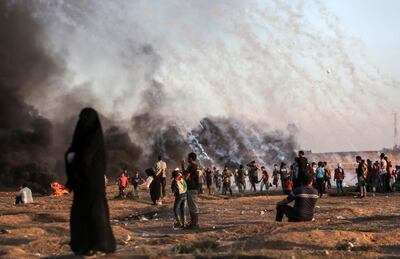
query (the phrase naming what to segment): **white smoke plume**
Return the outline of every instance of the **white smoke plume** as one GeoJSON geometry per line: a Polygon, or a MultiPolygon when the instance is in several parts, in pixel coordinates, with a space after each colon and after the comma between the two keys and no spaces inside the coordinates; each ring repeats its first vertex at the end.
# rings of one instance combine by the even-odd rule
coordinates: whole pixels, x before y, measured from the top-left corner
{"type": "MultiPolygon", "coordinates": [[[[19,93],[24,102],[33,106],[39,115],[47,118],[52,122],[58,145],[57,149],[62,151],[70,135],[78,112],[83,106],[91,105],[103,115],[108,144],[115,159],[123,158],[123,164],[138,163],[141,156],[155,156],[159,153],[168,154],[170,159],[180,160],[180,155],[193,149],[219,163],[240,163],[252,156],[269,164],[273,160],[289,159],[293,150],[300,148],[324,151],[375,149],[391,145],[391,113],[399,107],[395,100],[400,90],[395,87],[398,82],[380,73],[366,58],[361,43],[343,33],[338,19],[318,1],[126,1],[122,0],[110,1],[60,1],[38,0],[29,2],[29,10],[36,21],[42,25],[41,44],[47,55],[56,59],[58,73],[46,81],[44,86],[32,88],[26,87],[19,93]],[[230,144],[220,148],[218,142],[204,145],[211,142],[203,131],[205,122],[218,129],[230,144]],[[237,130],[232,135],[230,129],[237,130]],[[232,150],[226,149],[231,144],[232,150]]],[[[17,3],[24,5],[25,1],[6,1],[10,5],[17,3]]]]}
{"type": "MultiPolygon", "coordinates": [[[[295,123],[299,129],[300,146],[318,151],[337,150],[377,149],[391,144],[391,112],[398,107],[394,100],[399,94],[395,81],[381,74],[365,58],[361,44],[343,33],[338,19],[318,1],[89,1],[42,1],[37,16],[45,21],[50,39],[49,46],[55,52],[64,54],[68,73],[64,81],[64,88],[75,91],[75,87],[85,85],[96,97],[103,113],[119,120],[126,127],[130,127],[130,118],[150,108],[141,95],[155,80],[164,86],[163,106],[151,107],[157,110],[158,115],[169,120],[182,122],[189,128],[195,127],[203,117],[216,116],[250,120],[269,129],[285,129],[289,123],[295,123]]],[[[46,115],[51,117],[59,102],[49,103],[40,98],[31,101],[46,115]]],[[[51,92],[55,95],[61,91],[57,85],[51,92]]]]}

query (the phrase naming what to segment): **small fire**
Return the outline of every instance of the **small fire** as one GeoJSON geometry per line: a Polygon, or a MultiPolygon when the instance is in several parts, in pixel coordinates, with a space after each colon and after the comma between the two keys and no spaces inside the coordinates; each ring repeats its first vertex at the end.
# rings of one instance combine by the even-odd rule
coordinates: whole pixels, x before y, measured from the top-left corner
{"type": "Polygon", "coordinates": [[[55,196],[61,196],[67,194],[69,194],[69,191],[62,185],[56,182],[52,182],[50,185],[50,187],[51,187],[53,191],[52,195],[55,196]]]}

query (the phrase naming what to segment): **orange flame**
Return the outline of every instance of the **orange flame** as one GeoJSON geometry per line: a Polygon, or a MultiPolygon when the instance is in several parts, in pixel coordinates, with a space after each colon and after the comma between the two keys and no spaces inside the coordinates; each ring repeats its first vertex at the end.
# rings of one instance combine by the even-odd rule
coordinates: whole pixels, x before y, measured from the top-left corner
{"type": "Polygon", "coordinates": [[[50,185],[51,189],[52,187],[53,192],[52,196],[61,196],[67,194],[69,194],[68,190],[62,185],[56,182],[52,182],[50,185]]]}

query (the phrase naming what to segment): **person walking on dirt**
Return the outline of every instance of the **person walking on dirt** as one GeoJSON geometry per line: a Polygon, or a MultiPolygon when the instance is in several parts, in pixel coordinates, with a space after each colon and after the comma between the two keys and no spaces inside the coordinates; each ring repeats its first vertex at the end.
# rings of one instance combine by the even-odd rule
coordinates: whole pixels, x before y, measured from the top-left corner
{"type": "Polygon", "coordinates": [[[273,186],[274,184],[277,189],[279,181],[280,173],[279,169],[278,164],[274,164],[273,177],[273,186]]]}
{"type": "Polygon", "coordinates": [[[259,169],[257,164],[256,161],[252,160],[247,166],[249,167],[249,175],[250,185],[251,183],[250,192],[253,188],[254,192],[258,191],[256,189],[256,185],[258,182],[258,173],[259,169]]]}
{"type": "Polygon", "coordinates": [[[243,165],[240,165],[239,168],[238,172],[237,170],[238,180],[238,188],[239,192],[244,192],[246,189],[246,179],[247,175],[248,175],[246,170],[245,170],[243,165]]]}
{"type": "Polygon", "coordinates": [[[368,168],[364,160],[359,156],[356,157],[356,161],[358,164],[358,168],[357,166],[356,173],[358,182],[358,186],[360,190],[360,197],[362,198],[366,197],[367,193],[366,186],[366,179],[368,172],[368,168]]]}
{"type": "MultiPolygon", "coordinates": [[[[330,169],[327,162],[322,162],[324,163],[325,173],[325,179],[326,187],[327,189],[331,189],[332,188],[331,183],[331,179],[332,177],[330,169]]],[[[325,192],[326,194],[326,190],[325,188],[325,192]]]]}
{"type": "Polygon", "coordinates": [[[121,198],[126,198],[125,189],[127,188],[128,184],[128,178],[125,174],[125,172],[122,172],[119,178],[118,178],[117,182],[119,189],[119,193],[118,197],[121,198]]]}
{"type": "Polygon", "coordinates": [[[131,179],[131,183],[133,187],[133,195],[132,195],[134,199],[139,199],[139,194],[138,187],[142,182],[143,184],[144,180],[143,178],[139,176],[139,172],[135,172],[134,176],[131,179]]]}
{"type": "Polygon", "coordinates": [[[162,156],[160,154],[158,157],[158,160],[155,166],[156,177],[160,177],[159,178],[161,185],[161,192],[162,198],[165,198],[166,196],[166,179],[167,175],[166,174],[167,166],[166,162],[162,160],[162,156]]]}
{"type": "Polygon", "coordinates": [[[322,198],[322,197],[325,192],[325,164],[322,162],[318,162],[318,166],[316,170],[316,182],[318,190],[319,197],[322,198]]]}
{"type": "Polygon", "coordinates": [[[308,173],[308,171],[309,167],[307,157],[306,159],[304,151],[300,150],[298,154],[298,162],[297,160],[298,166],[298,173],[299,185],[302,185],[303,183],[303,178],[306,173],[308,173]]]}
{"type": "Polygon", "coordinates": [[[231,185],[231,179],[232,175],[230,171],[229,171],[227,167],[225,167],[223,171],[223,189],[222,194],[224,195],[228,194],[227,193],[228,190],[231,196],[233,195],[231,185]]]}
{"type": "Polygon", "coordinates": [[[280,170],[280,174],[282,189],[283,194],[289,194],[292,189],[293,185],[291,178],[290,172],[287,167],[286,164],[287,163],[281,162],[280,170]]]}
{"type": "Polygon", "coordinates": [[[222,183],[222,175],[219,170],[215,167],[213,169],[213,174],[216,190],[217,193],[221,193],[222,183]]]}
{"type": "Polygon", "coordinates": [[[299,170],[300,172],[299,163],[299,157],[295,157],[295,161],[291,166],[291,172],[293,184],[293,187],[296,188],[300,186],[301,186],[302,180],[300,177],[299,170]]]}
{"type": "Polygon", "coordinates": [[[261,193],[263,190],[264,185],[267,192],[268,193],[270,185],[269,179],[269,175],[267,170],[263,165],[261,168],[262,172],[262,175],[260,188],[261,193]]]}
{"type": "Polygon", "coordinates": [[[303,179],[306,184],[296,188],[289,194],[287,198],[278,203],[276,207],[276,221],[281,222],[284,215],[287,217],[289,222],[293,222],[310,221],[314,218],[315,208],[318,198],[318,192],[312,186],[313,181],[313,177],[310,173],[305,174],[303,179]],[[293,201],[295,202],[294,207],[287,205],[293,201]]]}
{"type": "Polygon", "coordinates": [[[185,168],[184,161],[182,161],[183,176],[187,183],[187,200],[191,221],[189,227],[191,229],[197,229],[199,226],[199,219],[198,217],[199,213],[199,209],[197,203],[198,194],[199,186],[199,177],[201,168],[197,161],[197,157],[196,153],[192,152],[188,154],[188,165],[186,169],[185,168]]]}
{"type": "Polygon", "coordinates": [[[212,188],[213,189],[212,185],[213,181],[213,171],[209,168],[207,168],[205,172],[206,176],[206,182],[209,195],[210,194],[214,193],[213,192],[212,188]]]}
{"type": "Polygon", "coordinates": [[[344,193],[343,186],[343,181],[345,177],[345,174],[343,169],[340,163],[339,163],[336,168],[334,174],[334,181],[336,181],[337,191],[338,195],[341,191],[342,195],[344,193]]]}
{"type": "Polygon", "coordinates": [[[180,172],[179,167],[172,172],[172,181],[171,186],[172,194],[173,192],[175,198],[173,210],[174,211],[175,221],[174,227],[184,228],[185,226],[185,207],[187,196],[187,184],[185,180],[183,178],[180,172]]]}
{"type": "Polygon", "coordinates": [[[383,192],[387,192],[388,190],[387,182],[388,182],[387,162],[385,159],[385,154],[383,153],[381,153],[380,158],[380,178],[381,188],[383,192]]]}

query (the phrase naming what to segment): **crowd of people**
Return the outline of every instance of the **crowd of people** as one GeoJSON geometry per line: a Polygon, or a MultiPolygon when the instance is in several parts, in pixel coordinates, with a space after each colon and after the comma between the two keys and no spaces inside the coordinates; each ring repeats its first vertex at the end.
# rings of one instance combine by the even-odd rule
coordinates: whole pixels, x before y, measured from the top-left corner
{"type": "MultiPolygon", "coordinates": [[[[189,205],[193,226],[197,226],[197,219],[198,209],[193,197],[205,192],[204,187],[210,195],[220,194],[225,195],[233,195],[233,185],[239,193],[244,193],[249,186],[250,192],[264,191],[268,194],[270,188],[275,187],[275,189],[281,188],[283,194],[289,195],[285,202],[279,203],[279,215],[288,210],[287,203],[295,199],[297,191],[304,196],[304,192],[313,199],[316,194],[318,198],[323,197],[332,186],[332,172],[327,162],[309,162],[301,150],[290,166],[283,162],[274,165],[271,175],[265,166],[260,166],[256,161],[252,161],[245,166],[241,165],[232,170],[227,167],[220,170],[216,167],[203,168],[198,164],[195,153],[189,153],[189,165],[186,169],[182,162],[182,168],[177,168],[172,171],[172,181],[171,190],[175,197],[174,212],[177,226],[183,227],[185,223],[184,211],[185,203],[189,205]],[[305,190],[299,190],[300,186],[312,186],[313,191],[305,190]],[[185,181],[190,181],[188,185],[185,181]],[[256,189],[259,184],[259,190],[256,189]],[[191,168],[195,165],[195,169],[191,168]]],[[[367,191],[378,192],[394,191],[395,184],[399,179],[400,170],[398,166],[394,171],[392,164],[385,155],[381,153],[380,160],[372,164],[371,160],[364,161],[360,156],[356,157],[357,166],[355,172],[359,197],[366,197],[367,191]]],[[[138,190],[142,187],[149,187],[151,199],[154,205],[161,204],[166,195],[167,164],[160,155],[153,168],[146,170],[147,178],[146,180],[139,176],[139,172],[135,172],[130,179],[133,186],[133,198],[139,198],[138,190]]],[[[336,184],[336,192],[344,195],[344,181],[347,175],[340,162],[333,171],[333,180],[336,184]]],[[[119,197],[126,197],[125,191],[129,182],[126,169],[118,179],[119,197]]],[[[300,204],[313,204],[313,202],[304,202],[300,204]]],[[[277,215],[277,219],[282,217],[277,215]]]]}

